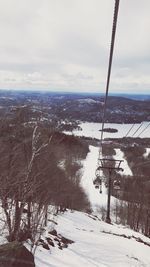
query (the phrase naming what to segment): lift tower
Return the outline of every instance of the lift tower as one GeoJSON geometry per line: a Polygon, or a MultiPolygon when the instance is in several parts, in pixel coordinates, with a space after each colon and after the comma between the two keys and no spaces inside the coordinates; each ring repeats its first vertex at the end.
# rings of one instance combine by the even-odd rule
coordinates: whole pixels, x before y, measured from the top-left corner
{"type": "Polygon", "coordinates": [[[111,223],[110,212],[110,203],[111,199],[112,183],[112,172],[115,171],[123,171],[123,170],[120,166],[122,161],[124,160],[119,160],[104,158],[100,159],[99,158],[100,163],[99,168],[98,166],[97,170],[104,169],[108,170],[109,174],[108,183],[108,193],[107,206],[107,210],[106,221],[107,223],[111,223]]]}

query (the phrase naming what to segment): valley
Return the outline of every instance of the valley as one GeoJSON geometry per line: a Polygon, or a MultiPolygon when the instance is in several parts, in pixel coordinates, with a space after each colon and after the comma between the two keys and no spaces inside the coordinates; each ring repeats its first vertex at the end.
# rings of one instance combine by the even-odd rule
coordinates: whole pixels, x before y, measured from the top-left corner
{"type": "MultiPolygon", "coordinates": [[[[103,246],[107,247],[111,237],[112,242],[108,252],[114,255],[113,247],[118,242],[128,243],[136,242],[136,247],[133,253],[134,256],[124,254],[125,266],[149,266],[149,262],[146,256],[142,259],[137,249],[140,242],[146,246],[145,254],[149,245],[150,229],[150,201],[150,134],[149,99],[144,100],[127,98],[116,96],[109,98],[107,118],[103,134],[102,154],[99,154],[101,136],[103,101],[102,96],[30,92],[6,92],[0,91],[0,168],[1,172],[0,181],[1,214],[4,218],[1,223],[1,243],[16,240],[24,242],[28,249],[36,251],[35,258],[36,266],[48,267],[63,266],[72,266],[68,257],[75,257],[75,267],[77,263],[90,266],[102,266],[104,262],[113,267],[112,258],[106,261],[106,257],[100,259],[95,249],[93,257],[98,257],[96,262],[91,255],[85,260],[83,250],[88,250],[89,238],[95,238],[94,227],[100,227],[96,243],[102,248],[101,238],[108,239],[108,242],[103,242],[103,246]],[[100,171],[101,187],[96,189],[93,183],[99,163],[98,157],[122,161],[121,165],[123,172],[112,171],[110,213],[112,225],[108,226],[105,222],[107,210],[109,174],[107,170],[100,171]],[[62,242],[64,236],[73,242],[69,247],[62,242]],[[84,240],[76,236],[79,230],[85,232],[84,240]],[[61,232],[54,238],[49,232],[56,229],[61,232]],[[80,246],[80,255],[78,255],[76,246],[80,246]],[[60,260],[61,255],[67,257],[64,261],[60,260]],[[91,228],[85,229],[85,221],[91,228]],[[136,107],[140,108],[140,112],[136,111],[136,107]],[[129,232],[133,230],[131,238],[129,232]],[[52,263],[48,263],[50,256],[52,263]],[[127,228],[125,234],[123,228],[127,228]],[[134,234],[138,231],[142,234],[134,234]],[[41,259],[44,254],[45,260],[41,259]],[[77,219],[82,221],[77,223],[77,219]],[[116,239],[115,244],[114,235],[116,239]]],[[[118,256],[124,253],[122,248],[116,252],[118,256]]],[[[119,267],[122,262],[117,258],[119,267]]]]}

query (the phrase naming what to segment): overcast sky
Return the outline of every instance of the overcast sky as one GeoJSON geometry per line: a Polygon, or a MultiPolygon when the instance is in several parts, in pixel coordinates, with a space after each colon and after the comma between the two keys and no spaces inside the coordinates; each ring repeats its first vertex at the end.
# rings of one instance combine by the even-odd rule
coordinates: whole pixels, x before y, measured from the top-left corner
{"type": "MultiPolygon", "coordinates": [[[[111,35],[114,0],[0,0],[0,88],[7,89],[44,89],[83,92],[104,92],[106,80],[111,35]]],[[[131,93],[150,93],[150,0],[120,0],[120,4],[114,56],[112,74],[110,86],[110,92],[131,93]]]]}

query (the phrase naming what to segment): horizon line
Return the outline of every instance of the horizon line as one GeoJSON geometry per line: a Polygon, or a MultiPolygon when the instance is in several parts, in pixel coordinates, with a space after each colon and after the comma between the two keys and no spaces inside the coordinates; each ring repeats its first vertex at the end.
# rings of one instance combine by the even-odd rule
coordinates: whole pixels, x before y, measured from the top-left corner
{"type": "MultiPolygon", "coordinates": [[[[0,88],[0,92],[3,91],[9,91],[13,92],[11,91],[24,92],[39,92],[43,93],[47,92],[52,93],[56,93],[61,94],[59,93],[68,94],[90,94],[90,95],[94,94],[105,95],[105,93],[96,91],[92,92],[91,91],[89,92],[90,91],[81,92],[77,90],[78,91],[73,90],[68,91],[64,90],[55,90],[57,91],[50,89],[28,89],[30,88],[26,89],[28,88],[23,89],[23,88],[18,89],[14,88],[9,88],[9,89],[7,88],[3,89],[5,88],[0,88]]],[[[137,92],[133,93],[129,92],[117,92],[113,91],[115,92],[110,92],[109,95],[136,95],[149,96],[150,94],[150,93],[146,92],[142,93],[137,92]]]]}

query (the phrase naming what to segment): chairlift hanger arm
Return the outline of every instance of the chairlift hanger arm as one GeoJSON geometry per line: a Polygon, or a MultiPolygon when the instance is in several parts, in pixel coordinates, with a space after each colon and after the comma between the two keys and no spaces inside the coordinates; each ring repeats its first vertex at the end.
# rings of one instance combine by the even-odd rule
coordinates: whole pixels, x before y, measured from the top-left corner
{"type": "Polygon", "coordinates": [[[125,160],[119,160],[111,159],[103,158],[99,160],[102,161],[110,161],[119,162],[123,162],[125,160]]]}
{"type": "Polygon", "coordinates": [[[109,170],[110,169],[111,170],[124,171],[124,169],[119,167],[112,167],[104,166],[100,166],[96,169],[100,169],[98,170],[103,169],[108,169],[109,170]]]}

